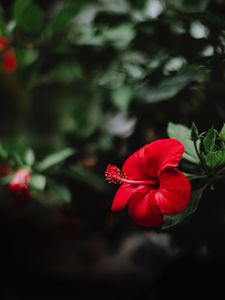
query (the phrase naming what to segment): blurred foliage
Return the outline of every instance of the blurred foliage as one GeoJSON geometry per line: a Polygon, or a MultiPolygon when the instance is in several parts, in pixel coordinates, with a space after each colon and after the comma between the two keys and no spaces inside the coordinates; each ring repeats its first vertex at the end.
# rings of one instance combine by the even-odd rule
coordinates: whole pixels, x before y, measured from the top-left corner
{"type": "MultiPolygon", "coordinates": [[[[172,137],[174,129],[185,133],[194,121],[202,131],[214,124],[215,128],[221,128],[225,120],[224,92],[225,94],[224,75],[225,24],[223,16],[225,9],[225,2],[217,0],[120,0],[66,1],[18,0],[0,2],[0,35],[7,37],[15,51],[18,62],[17,71],[13,74],[0,73],[0,95],[1,99],[0,126],[2,162],[13,156],[12,168],[20,164],[28,166],[34,171],[33,186],[42,191],[48,186],[58,198],[64,198],[66,203],[73,199],[78,207],[81,193],[86,187],[89,194],[96,193],[96,198],[104,198],[106,194],[111,197],[112,189],[104,186],[103,177],[105,165],[113,161],[121,164],[128,154],[156,138],[165,137],[168,122],[180,123],[184,127],[169,128],[169,132],[172,137]]],[[[185,155],[194,163],[199,161],[188,140],[181,137],[182,141],[190,146],[185,155]]],[[[208,168],[212,165],[210,152],[206,156],[208,168]]],[[[104,204],[97,202],[92,214],[104,204]]],[[[205,147],[211,147],[205,137],[205,147]]],[[[46,191],[46,198],[51,198],[46,191]]],[[[223,155],[217,151],[215,155],[223,155]]],[[[110,198],[106,205],[110,205],[110,198]]],[[[221,134],[224,138],[224,129],[221,134]]]]}

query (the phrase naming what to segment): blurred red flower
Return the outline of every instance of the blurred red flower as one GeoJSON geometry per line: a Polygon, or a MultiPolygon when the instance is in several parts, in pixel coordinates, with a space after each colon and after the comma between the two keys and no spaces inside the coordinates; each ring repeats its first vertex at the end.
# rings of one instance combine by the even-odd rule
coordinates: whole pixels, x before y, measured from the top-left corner
{"type": "Polygon", "coordinates": [[[17,66],[17,60],[14,51],[9,45],[9,44],[8,40],[4,37],[0,37],[0,46],[1,62],[2,68],[5,73],[12,73],[16,70],[17,66]]]}
{"type": "Polygon", "coordinates": [[[17,67],[17,62],[16,57],[13,50],[11,49],[7,50],[4,54],[3,59],[3,69],[5,73],[11,73],[15,71],[17,67]]]}
{"type": "Polygon", "coordinates": [[[17,197],[27,200],[31,200],[32,197],[31,194],[28,184],[30,180],[30,174],[28,170],[26,169],[18,169],[14,175],[10,184],[9,185],[9,190],[11,194],[17,197]]]}
{"type": "Polygon", "coordinates": [[[1,51],[5,50],[8,46],[8,40],[4,37],[0,37],[0,51],[1,51]]]}
{"type": "Polygon", "coordinates": [[[112,211],[119,211],[124,209],[127,204],[129,214],[137,224],[147,227],[160,227],[163,222],[163,215],[171,215],[179,213],[186,208],[190,200],[191,187],[190,183],[183,173],[176,168],[181,160],[184,150],[183,145],[178,141],[174,139],[161,139],[144,146],[129,157],[125,162],[122,168],[122,173],[116,166],[108,165],[105,175],[108,182],[118,183],[122,183],[116,194],[112,206],[112,211]]]}

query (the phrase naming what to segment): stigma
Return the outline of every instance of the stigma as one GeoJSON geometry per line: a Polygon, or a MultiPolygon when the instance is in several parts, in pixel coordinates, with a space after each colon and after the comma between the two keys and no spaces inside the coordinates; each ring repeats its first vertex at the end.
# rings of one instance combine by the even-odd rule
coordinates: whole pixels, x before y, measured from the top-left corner
{"type": "Polygon", "coordinates": [[[127,177],[119,168],[114,165],[109,164],[107,167],[105,174],[105,178],[107,182],[116,184],[120,184],[125,183],[137,185],[147,185],[156,186],[158,185],[158,181],[154,179],[152,180],[133,180],[127,177]]]}
{"type": "Polygon", "coordinates": [[[107,167],[105,174],[105,178],[109,183],[120,184],[123,182],[125,181],[123,180],[127,178],[126,177],[119,168],[114,165],[109,164],[107,167]]]}

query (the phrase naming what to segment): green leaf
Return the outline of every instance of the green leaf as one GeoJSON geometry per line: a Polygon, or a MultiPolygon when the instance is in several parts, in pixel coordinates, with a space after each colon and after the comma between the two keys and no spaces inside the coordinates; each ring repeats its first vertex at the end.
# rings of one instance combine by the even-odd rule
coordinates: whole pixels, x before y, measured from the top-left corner
{"type": "Polygon", "coordinates": [[[48,38],[56,34],[65,30],[70,23],[76,16],[82,8],[82,6],[87,5],[92,0],[84,0],[86,1],[80,0],[75,0],[77,1],[72,1],[68,3],[67,4],[65,0],[64,2],[66,3],[57,14],[52,17],[52,18],[48,23],[43,33],[47,38],[48,38]]]}
{"type": "Polygon", "coordinates": [[[46,183],[47,181],[45,176],[38,174],[32,174],[29,184],[31,187],[32,188],[37,189],[35,190],[43,191],[45,189],[46,183]]]}
{"type": "Polygon", "coordinates": [[[64,203],[70,203],[72,199],[72,196],[70,191],[66,186],[59,184],[56,182],[52,180],[48,179],[48,185],[51,190],[56,194],[57,198],[63,202],[64,203]]]}
{"type": "Polygon", "coordinates": [[[115,46],[122,49],[122,48],[126,48],[130,42],[131,42],[135,35],[135,33],[133,27],[129,24],[123,24],[116,27],[110,28],[105,29],[103,32],[103,37],[106,42],[111,42],[115,46]]]}
{"type": "Polygon", "coordinates": [[[203,144],[205,152],[206,153],[207,153],[213,150],[215,146],[216,136],[215,130],[212,128],[210,128],[207,132],[203,140],[203,144]]]}
{"type": "Polygon", "coordinates": [[[139,9],[143,9],[145,7],[147,0],[133,0],[131,1],[133,6],[139,9]]]}
{"type": "Polygon", "coordinates": [[[29,66],[35,62],[38,59],[39,55],[38,51],[37,51],[33,49],[17,49],[17,56],[20,63],[20,66],[24,67],[29,66]]]}
{"type": "Polygon", "coordinates": [[[209,0],[166,0],[167,5],[170,5],[175,8],[181,11],[186,12],[201,12],[205,10],[206,9],[209,2],[209,0]]]}
{"type": "Polygon", "coordinates": [[[6,159],[8,155],[4,148],[2,144],[0,142],[0,158],[4,160],[5,159],[6,159]]]}
{"type": "Polygon", "coordinates": [[[210,151],[205,157],[206,165],[210,168],[214,168],[219,166],[225,163],[225,148],[224,150],[214,151],[210,151]]]}
{"type": "Polygon", "coordinates": [[[191,199],[186,209],[182,212],[176,215],[164,216],[164,221],[162,229],[166,229],[175,225],[176,225],[181,222],[190,215],[194,213],[197,209],[204,190],[204,188],[201,188],[191,192],[191,199]]]}
{"type": "Polygon", "coordinates": [[[112,101],[115,106],[121,110],[125,110],[127,109],[129,105],[132,100],[133,96],[133,90],[131,86],[127,85],[123,85],[118,88],[114,90],[113,89],[112,96],[112,101]]]}
{"type": "Polygon", "coordinates": [[[83,101],[83,99],[77,101],[74,105],[74,109],[73,114],[75,125],[75,134],[80,137],[84,138],[88,138],[98,127],[102,125],[102,121],[104,117],[103,110],[102,112],[101,97],[100,98],[99,95],[98,91],[95,91],[95,92],[91,97],[87,103],[87,101],[83,101]]]}
{"type": "Polygon", "coordinates": [[[96,190],[98,190],[102,192],[105,192],[107,189],[107,185],[103,177],[100,177],[94,173],[87,170],[80,165],[76,165],[76,166],[71,167],[67,173],[70,177],[75,179],[88,185],[96,190]]]}
{"type": "Polygon", "coordinates": [[[223,141],[225,141],[225,124],[224,124],[219,134],[220,139],[223,141]]]}
{"type": "Polygon", "coordinates": [[[198,128],[196,126],[194,122],[192,123],[191,132],[191,137],[193,141],[197,141],[199,136],[198,128]]]}
{"type": "Polygon", "coordinates": [[[164,101],[174,97],[175,96],[191,83],[197,81],[199,81],[201,76],[199,72],[196,72],[192,71],[194,72],[188,72],[181,74],[177,74],[176,76],[164,79],[158,85],[154,86],[144,86],[140,87],[137,91],[137,96],[140,100],[141,101],[145,103],[153,103],[161,101],[164,101]]]}
{"type": "Polygon", "coordinates": [[[83,74],[82,69],[80,64],[71,62],[73,63],[58,63],[56,67],[49,72],[48,72],[39,79],[38,78],[39,84],[53,83],[51,82],[70,84],[75,81],[81,78],[82,78],[83,74]]]}
{"type": "Polygon", "coordinates": [[[4,12],[2,7],[0,5],[0,34],[3,35],[4,31],[5,23],[4,16],[4,12]]]}
{"type": "Polygon", "coordinates": [[[33,150],[29,148],[25,153],[24,160],[26,165],[27,164],[28,166],[32,166],[34,164],[35,160],[35,155],[33,150]]]}
{"type": "MultiPolygon", "coordinates": [[[[175,124],[171,122],[168,125],[167,131],[168,135],[170,138],[174,138],[181,142],[184,146],[185,150],[183,157],[184,158],[191,162],[195,163],[199,163],[199,158],[196,152],[193,141],[191,139],[191,130],[185,126],[184,125],[176,124],[175,124]]],[[[197,148],[199,148],[199,144],[197,141],[197,148]]]]}
{"type": "Polygon", "coordinates": [[[50,168],[58,164],[63,162],[66,159],[71,156],[75,153],[75,150],[70,148],[66,148],[62,150],[61,150],[58,152],[52,154],[47,157],[42,161],[37,164],[37,166],[36,166],[39,171],[45,171],[45,170],[50,168]]]}
{"type": "Polygon", "coordinates": [[[24,156],[28,148],[29,148],[27,138],[24,136],[18,136],[17,138],[11,139],[12,138],[2,140],[2,149],[8,154],[15,154],[18,156],[19,156],[24,159],[24,156]]]}
{"type": "Polygon", "coordinates": [[[202,12],[191,14],[190,13],[190,17],[193,17],[194,20],[198,19],[200,21],[204,24],[206,24],[210,29],[213,25],[213,27],[221,30],[225,28],[224,19],[222,16],[217,14],[217,15],[211,12],[207,11],[203,12],[202,12]]]}
{"type": "Polygon", "coordinates": [[[70,7],[66,7],[63,9],[56,15],[51,19],[46,28],[44,31],[44,35],[49,38],[51,36],[54,34],[59,32],[65,29],[66,25],[67,26],[74,16],[74,12],[72,11],[70,7]]]}
{"type": "Polygon", "coordinates": [[[112,1],[108,0],[103,2],[106,10],[109,12],[116,14],[125,14],[129,12],[129,5],[127,1],[125,0],[116,0],[112,1]]]}
{"type": "Polygon", "coordinates": [[[22,30],[28,33],[31,33],[36,32],[41,29],[41,28],[43,24],[44,16],[43,12],[40,7],[35,4],[32,0],[17,0],[15,3],[13,13],[15,19],[18,27],[22,30]]]}
{"type": "Polygon", "coordinates": [[[139,65],[132,63],[127,63],[125,64],[124,65],[124,69],[129,77],[132,78],[132,79],[137,81],[138,80],[143,79],[146,74],[146,72],[143,67],[142,67],[139,65]]]}

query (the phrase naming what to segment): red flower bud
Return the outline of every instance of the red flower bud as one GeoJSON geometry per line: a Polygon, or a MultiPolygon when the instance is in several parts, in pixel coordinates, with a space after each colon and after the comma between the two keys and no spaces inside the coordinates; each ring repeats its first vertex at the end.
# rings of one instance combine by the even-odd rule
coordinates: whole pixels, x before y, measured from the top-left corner
{"type": "Polygon", "coordinates": [[[28,170],[24,169],[18,169],[14,175],[12,180],[10,184],[9,185],[9,192],[13,195],[20,198],[28,200],[31,200],[32,196],[30,191],[29,188],[28,184],[30,180],[30,174],[28,170]]]}
{"type": "Polygon", "coordinates": [[[4,37],[0,37],[0,52],[5,50],[8,46],[8,40],[4,37]]]}
{"type": "Polygon", "coordinates": [[[16,57],[13,50],[11,49],[10,49],[6,51],[3,56],[3,69],[5,73],[12,73],[16,70],[17,66],[17,62],[16,57]]]}
{"type": "Polygon", "coordinates": [[[17,67],[17,60],[14,51],[10,46],[8,40],[4,37],[0,37],[0,46],[1,62],[2,68],[5,73],[11,73],[15,71],[17,67]]]}

